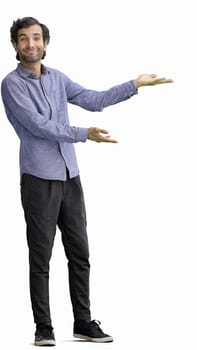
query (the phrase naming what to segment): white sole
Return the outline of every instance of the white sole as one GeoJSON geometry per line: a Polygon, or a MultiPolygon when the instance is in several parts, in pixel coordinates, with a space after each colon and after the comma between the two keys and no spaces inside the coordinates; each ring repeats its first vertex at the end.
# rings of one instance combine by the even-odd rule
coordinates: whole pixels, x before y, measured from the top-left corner
{"type": "Polygon", "coordinates": [[[113,342],[113,338],[111,336],[107,337],[99,338],[92,338],[87,336],[74,333],[73,335],[76,339],[77,338],[85,340],[92,342],[98,343],[102,343],[113,342]]]}
{"type": "Polygon", "coordinates": [[[41,341],[35,341],[34,345],[37,346],[55,346],[56,344],[55,340],[43,340],[41,341]]]}

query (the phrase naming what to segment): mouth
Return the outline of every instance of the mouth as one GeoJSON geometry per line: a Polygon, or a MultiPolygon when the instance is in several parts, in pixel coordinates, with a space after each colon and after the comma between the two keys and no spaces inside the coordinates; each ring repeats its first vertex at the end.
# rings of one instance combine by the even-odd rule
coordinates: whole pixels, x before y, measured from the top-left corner
{"type": "Polygon", "coordinates": [[[36,51],[32,50],[28,50],[24,53],[31,55],[33,55],[37,53],[36,51]]]}

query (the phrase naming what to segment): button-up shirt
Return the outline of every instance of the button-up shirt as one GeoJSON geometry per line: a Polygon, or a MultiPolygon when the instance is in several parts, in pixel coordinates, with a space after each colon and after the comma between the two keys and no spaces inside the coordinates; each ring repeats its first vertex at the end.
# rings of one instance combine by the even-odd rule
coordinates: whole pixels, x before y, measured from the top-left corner
{"type": "Polygon", "coordinates": [[[137,93],[133,80],[113,87],[104,91],[89,90],[74,82],[70,78],[60,71],[42,65],[42,73],[40,77],[36,75],[19,63],[16,69],[8,74],[3,80],[1,86],[1,92],[6,114],[8,119],[14,128],[20,140],[20,175],[27,173],[45,179],[66,181],[67,173],[66,167],[71,178],[77,176],[79,171],[74,147],[74,143],[86,141],[88,136],[88,128],[70,126],[67,104],[70,103],[81,107],[90,111],[101,111],[106,107],[118,103],[127,99],[137,93]]]}

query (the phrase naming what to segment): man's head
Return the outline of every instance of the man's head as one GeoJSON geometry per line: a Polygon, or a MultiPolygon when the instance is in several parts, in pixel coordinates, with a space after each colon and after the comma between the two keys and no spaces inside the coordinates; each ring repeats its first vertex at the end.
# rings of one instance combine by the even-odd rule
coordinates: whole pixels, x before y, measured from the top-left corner
{"type": "Polygon", "coordinates": [[[11,41],[17,53],[16,58],[16,59],[20,61],[22,55],[22,58],[28,59],[29,58],[25,55],[23,58],[23,53],[20,47],[24,47],[24,41],[26,38],[26,47],[29,46],[34,45],[33,41],[38,42],[39,39],[41,44],[43,44],[43,49],[42,56],[39,58],[43,59],[46,55],[46,47],[50,41],[50,37],[49,30],[46,25],[45,25],[41,23],[36,19],[32,17],[23,17],[25,18],[14,20],[12,26],[10,29],[11,41]],[[32,40],[31,41],[30,34],[32,38],[32,40]],[[31,31],[29,30],[32,29],[31,31]]]}

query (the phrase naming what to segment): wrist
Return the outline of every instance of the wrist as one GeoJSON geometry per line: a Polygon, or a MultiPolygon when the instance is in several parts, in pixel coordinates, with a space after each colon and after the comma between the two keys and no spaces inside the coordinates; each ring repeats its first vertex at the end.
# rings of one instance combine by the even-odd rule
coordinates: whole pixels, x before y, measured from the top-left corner
{"type": "Polygon", "coordinates": [[[140,80],[136,79],[132,82],[134,82],[134,85],[137,90],[140,86],[141,86],[139,81],[140,80]]]}

